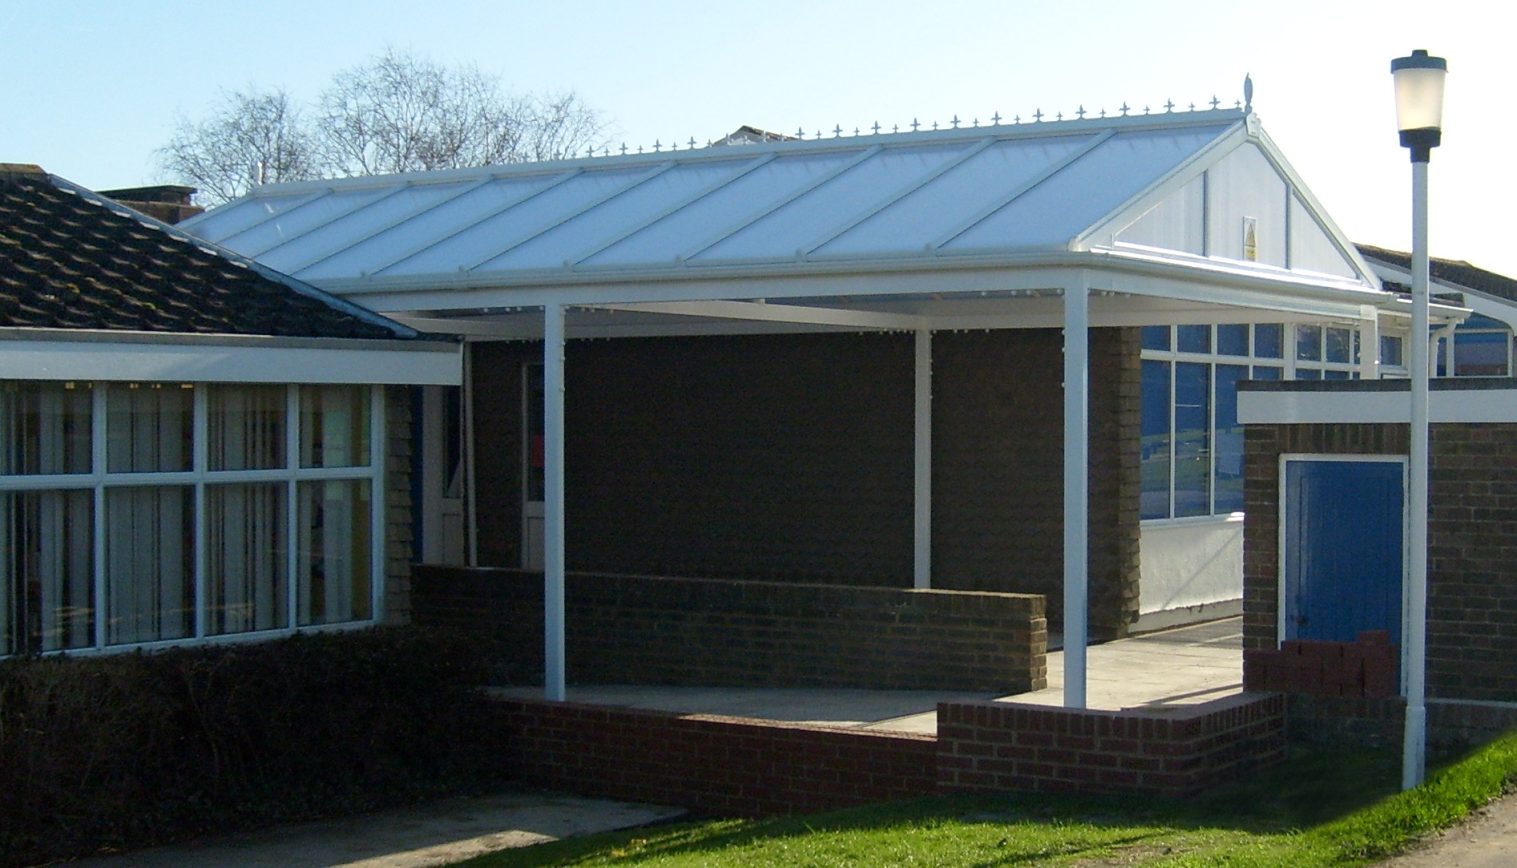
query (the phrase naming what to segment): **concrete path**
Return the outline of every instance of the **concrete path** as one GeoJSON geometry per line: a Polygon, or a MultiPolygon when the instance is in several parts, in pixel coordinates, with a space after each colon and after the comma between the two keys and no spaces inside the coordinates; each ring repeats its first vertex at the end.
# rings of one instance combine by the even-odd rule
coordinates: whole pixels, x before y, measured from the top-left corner
{"type": "Polygon", "coordinates": [[[1389,868],[1509,868],[1517,864],[1517,795],[1510,795],[1475,812],[1468,821],[1424,842],[1410,852],[1382,863],[1389,868]]]}
{"type": "Polygon", "coordinates": [[[410,868],[451,864],[483,854],[577,835],[615,830],[674,818],[686,813],[682,809],[523,791],[483,797],[459,798],[361,816],[278,827],[274,829],[82,861],[75,864],[95,868],[216,868],[223,865],[244,868],[325,868],[329,866],[360,866],[364,868],[410,868]]]}

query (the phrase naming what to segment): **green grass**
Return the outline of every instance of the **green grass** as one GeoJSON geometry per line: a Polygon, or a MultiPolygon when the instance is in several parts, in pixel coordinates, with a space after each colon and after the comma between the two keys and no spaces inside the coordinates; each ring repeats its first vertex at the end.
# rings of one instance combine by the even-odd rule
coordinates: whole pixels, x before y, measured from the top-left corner
{"type": "Polygon", "coordinates": [[[1094,798],[1030,795],[932,797],[820,814],[752,821],[720,820],[660,826],[566,840],[488,856],[465,863],[471,866],[568,865],[758,865],[847,866],[910,865],[1030,865],[1299,866],[1358,865],[1395,853],[1423,835],[1455,823],[1517,782],[1517,731],[1485,747],[1437,766],[1423,787],[1399,793],[1399,755],[1388,752],[1307,753],[1240,783],[1185,802],[1129,797],[1094,798]]]}

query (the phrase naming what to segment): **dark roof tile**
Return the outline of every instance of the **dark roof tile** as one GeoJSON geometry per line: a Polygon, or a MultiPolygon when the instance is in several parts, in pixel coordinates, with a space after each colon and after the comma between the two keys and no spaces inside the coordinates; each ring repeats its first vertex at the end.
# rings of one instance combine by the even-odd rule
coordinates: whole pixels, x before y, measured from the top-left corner
{"type": "MultiPolygon", "coordinates": [[[[1517,280],[1479,268],[1466,261],[1430,258],[1429,269],[1433,280],[1455,285],[1509,300],[1517,301],[1517,280]]],[[[1365,258],[1384,262],[1398,268],[1410,269],[1412,254],[1358,243],[1357,248],[1365,258]]]]}
{"type": "Polygon", "coordinates": [[[31,166],[0,164],[0,326],[296,337],[393,339],[419,337],[413,330],[219,248],[31,166]]]}

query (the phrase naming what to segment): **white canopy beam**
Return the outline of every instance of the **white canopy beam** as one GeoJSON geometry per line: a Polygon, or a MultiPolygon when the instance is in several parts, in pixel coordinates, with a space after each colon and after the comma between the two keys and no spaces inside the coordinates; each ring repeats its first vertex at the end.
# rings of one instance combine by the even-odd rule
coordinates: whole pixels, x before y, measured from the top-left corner
{"type": "Polygon", "coordinates": [[[798,305],[735,301],[694,301],[690,302],[650,302],[646,303],[595,305],[602,310],[663,314],[704,318],[820,325],[897,330],[922,328],[925,324],[922,319],[913,315],[798,305]]]}
{"type": "Polygon", "coordinates": [[[1078,282],[1064,289],[1064,351],[1063,562],[1064,604],[1063,621],[1064,707],[1079,709],[1087,707],[1086,684],[1088,533],[1088,495],[1089,289],[1086,283],[1078,282]]]}

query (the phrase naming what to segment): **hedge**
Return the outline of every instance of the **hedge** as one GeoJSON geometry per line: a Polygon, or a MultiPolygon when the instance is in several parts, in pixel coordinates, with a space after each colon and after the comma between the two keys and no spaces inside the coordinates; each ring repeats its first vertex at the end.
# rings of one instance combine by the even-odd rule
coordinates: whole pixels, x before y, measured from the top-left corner
{"type": "Polygon", "coordinates": [[[503,780],[488,705],[478,689],[485,679],[482,661],[470,643],[413,628],[382,628],[356,632],[303,635],[271,642],[88,657],[53,656],[0,661],[0,864],[21,864],[155,844],[203,833],[368,810],[431,796],[480,790],[503,780]]]}

